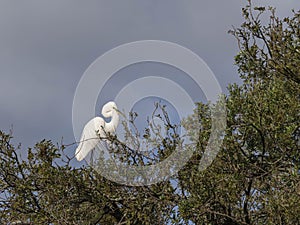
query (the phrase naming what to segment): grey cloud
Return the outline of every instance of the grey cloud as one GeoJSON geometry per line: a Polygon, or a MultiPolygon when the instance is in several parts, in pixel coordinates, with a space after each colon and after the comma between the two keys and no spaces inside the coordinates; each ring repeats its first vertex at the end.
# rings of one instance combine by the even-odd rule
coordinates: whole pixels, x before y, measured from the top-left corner
{"type": "MultiPolygon", "coordinates": [[[[233,57],[237,50],[235,39],[226,33],[232,24],[238,26],[242,21],[240,9],[246,2],[233,0],[221,2],[216,0],[208,1],[197,0],[183,1],[178,0],[154,1],[143,0],[105,1],[94,0],[88,1],[54,0],[50,1],[28,0],[26,1],[0,1],[0,79],[0,129],[9,129],[10,125],[14,123],[15,135],[17,139],[28,145],[43,138],[50,138],[57,141],[63,135],[68,142],[74,141],[71,119],[72,113],[72,102],[77,83],[85,70],[96,58],[112,48],[128,42],[146,39],[157,39],[174,42],[189,48],[205,60],[219,79],[223,90],[229,82],[239,82],[233,63],[233,57]]],[[[281,16],[290,14],[290,8],[299,8],[298,0],[285,2],[272,0],[268,3],[276,6],[281,16]]]]}

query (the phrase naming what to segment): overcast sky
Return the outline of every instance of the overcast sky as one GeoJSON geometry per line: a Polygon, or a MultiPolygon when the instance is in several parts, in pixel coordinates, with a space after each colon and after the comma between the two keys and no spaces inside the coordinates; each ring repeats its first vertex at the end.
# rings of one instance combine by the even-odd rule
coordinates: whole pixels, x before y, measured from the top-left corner
{"type": "MultiPolygon", "coordinates": [[[[7,131],[13,126],[13,132],[16,142],[22,142],[24,146],[29,146],[44,138],[59,142],[62,136],[67,144],[74,141],[72,126],[72,103],[77,84],[87,67],[97,58],[114,47],[133,41],[153,39],[173,42],[188,48],[196,53],[206,62],[218,79],[225,92],[228,83],[239,82],[239,78],[233,65],[233,58],[237,51],[235,39],[226,32],[233,26],[238,26],[242,23],[241,8],[246,5],[246,0],[228,0],[224,1],[216,0],[119,0],[89,0],[85,1],[73,0],[30,0],[22,1],[0,0],[0,129],[7,131]]],[[[277,7],[279,17],[291,15],[291,8],[299,9],[300,0],[272,1],[257,1],[260,4],[271,5],[277,7]]]]}

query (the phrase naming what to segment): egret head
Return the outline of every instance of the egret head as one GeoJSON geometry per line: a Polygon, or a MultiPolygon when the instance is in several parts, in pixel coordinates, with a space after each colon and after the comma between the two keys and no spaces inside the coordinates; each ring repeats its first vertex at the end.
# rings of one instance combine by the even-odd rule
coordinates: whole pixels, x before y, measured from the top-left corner
{"type": "Polygon", "coordinates": [[[103,106],[102,111],[102,115],[105,117],[111,117],[114,111],[115,113],[117,109],[116,103],[111,101],[107,103],[103,106]]]}

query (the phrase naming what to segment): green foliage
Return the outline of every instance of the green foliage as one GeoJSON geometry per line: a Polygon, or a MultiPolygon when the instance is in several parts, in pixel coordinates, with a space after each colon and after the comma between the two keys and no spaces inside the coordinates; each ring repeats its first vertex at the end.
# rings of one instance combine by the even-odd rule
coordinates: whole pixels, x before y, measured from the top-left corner
{"type": "Polygon", "coordinates": [[[198,224],[299,224],[300,206],[300,153],[299,149],[300,109],[299,98],[300,94],[299,71],[300,60],[299,43],[299,12],[295,13],[292,18],[286,18],[282,21],[275,17],[274,9],[271,9],[270,25],[265,26],[261,25],[260,16],[266,9],[262,7],[252,9],[250,4],[243,11],[245,21],[240,28],[230,31],[238,40],[240,51],[236,58],[236,63],[244,83],[240,86],[233,84],[228,87],[230,93],[227,97],[227,108],[228,112],[227,133],[223,145],[223,149],[214,162],[206,171],[199,173],[196,169],[207,142],[209,127],[207,112],[200,103],[201,112],[193,117],[191,122],[195,123],[200,116],[202,127],[200,135],[198,154],[194,155],[189,164],[180,173],[180,179],[184,181],[182,186],[187,194],[180,204],[180,209],[186,220],[190,220],[198,224]]]}
{"type": "MultiPolygon", "coordinates": [[[[44,140],[27,150],[27,159],[20,157],[21,149],[10,144],[12,136],[0,131],[0,224],[10,224],[19,220],[26,224],[187,224],[192,222],[196,224],[291,224],[299,224],[300,203],[300,78],[299,74],[300,56],[299,24],[300,12],[293,12],[292,17],[281,20],[275,16],[275,11],[270,7],[270,19],[268,25],[263,25],[260,17],[268,11],[263,7],[252,7],[250,3],[243,10],[245,21],[240,28],[229,31],[236,37],[240,50],[235,59],[238,70],[243,80],[243,85],[232,84],[228,86],[229,94],[226,98],[227,112],[227,127],[222,148],[210,167],[203,171],[199,171],[199,163],[207,145],[211,131],[211,112],[207,104],[198,103],[195,113],[183,122],[192,140],[197,143],[194,155],[179,173],[169,180],[148,186],[134,187],[117,184],[102,177],[90,167],[73,168],[72,159],[65,155],[65,146],[54,146],[51,141],[44,140]]],[[[153,133],[146,129],[144,134],[136,134],[156,146],[158,150],[155,154],[139,154],[111,136],[113,153],[122,157],[123,162],[133,165],[155,164],[163,160],[173,152],[180,139],[176,133],[177,127],[171,124],[163,109],[163,114],[158,116],[165,124],[165,129],[170,133],[165,137],[159,136],[160,129],[153,133]]],[[[138,147],[139,143],[135,141],[136,136],[126,130],[128,142],[132,142],[138,147]]],[[[135,114],[131,118],[133,127],[135,114]]],[[[153,125],[153,130],[158,129],[153,125]]]]}
{"type": "Polygon", "coordinates": [[[170,213],[174,204],[170,198],[170,193],[174,192],[168,181],[167,182],[147,187],[128,187],[119,185],[109,181],[98,175],[95,171],[90,168],[84,167],[78,169],[70,166],[71,159],[62,156],[58,153],[63,151],[54,146],[50,141],[43,141],[37,144],[34,149],[28,149],[28,160],[21,160],[19,155],[20,149],[15,149],[10,142],[11,136],[0,132],[0,151],[1,161],[0,174],[1,178],[0,189],[1,193],[0,210],[1,223],[7,223],[20,220],[29,224],[115,224],[119,222],[121,224],[163,224],[165,220],[164,215],[169,212],[170,213]],[[155,215],[159,213],[161,216],[155,215]]]}
{"type": "Polygon", "coordinates": [[[270,16],[268,25],[262,25],[261,16],[267,10],[263,7],[255,7],[252,10],[251,1],[249,1],[249,5],[243,9],[243,14],[245,21],[240,28],[228,31],[236,37],[240,50],[239,54],[235,58],[239,73],[246,80],[258,78],[268,79],[275,76],[285,78],[299,84],[300,82],[299,62],[300,58],[300,42],[299,40],[300,30],[299,26],[300,18],[299,10],[298,12],[293,11],[293,16],[290,18],[285,18],[281,21],[275,14],[275,9],[269,6],[270,16]]]}

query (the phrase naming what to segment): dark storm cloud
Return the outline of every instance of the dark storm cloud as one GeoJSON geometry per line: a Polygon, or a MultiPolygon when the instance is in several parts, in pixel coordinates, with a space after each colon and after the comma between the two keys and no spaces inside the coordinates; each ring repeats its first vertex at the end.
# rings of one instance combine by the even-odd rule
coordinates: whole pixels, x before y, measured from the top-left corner
{"type": "MultiPolygon", "coordinates": [[[[71,119],[72,115],[72,102],[77,83],[85,70],[94,60],[105,52],[118,45],[133,41],[147,39],[156,39],[174,42],[184,46],[195,52],[204,59],[216,75],[224,89],[229,82],[237,82],[238,78],[233,65],[233,57],[237,50],[235,39],[226,33],[232,25],[239,26],[242,20],[240,9],[247,1],[237,0],[221,1],[217,0],[207,1],[192,0],[188,1],[174,0],[159,1],[137,0],[111,1],[68,1],[54,0],[50,1],[32,0],[25,1],[0,1],[0,75],[1,79],[0,88],[0,129],[8,130],[13,123],[15,137],[26,145],[30,145],[43,138],[50,138],[58,141],[63,135],[69,142],[73,141],[73,136],[71,119]]],[[[290,15],[290,8],[297,8],[297,1],[277,1],[273,0],[266,3],[277,7],[280,15],[290,15]]]]}

